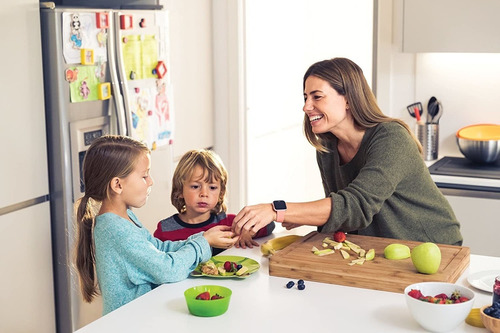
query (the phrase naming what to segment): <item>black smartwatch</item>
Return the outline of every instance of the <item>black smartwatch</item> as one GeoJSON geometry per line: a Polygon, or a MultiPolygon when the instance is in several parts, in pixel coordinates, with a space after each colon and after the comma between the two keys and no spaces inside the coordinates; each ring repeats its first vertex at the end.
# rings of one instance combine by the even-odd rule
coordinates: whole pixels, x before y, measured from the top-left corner
{"type": "Polygon", "coordinates": [[[274,200],[272,204],[274,211],[276,211],[276,222],[283,222],[284,220],[285,213],[287,209],[287,205],[286,205],[285,201],[281,200],[274,200]]]}

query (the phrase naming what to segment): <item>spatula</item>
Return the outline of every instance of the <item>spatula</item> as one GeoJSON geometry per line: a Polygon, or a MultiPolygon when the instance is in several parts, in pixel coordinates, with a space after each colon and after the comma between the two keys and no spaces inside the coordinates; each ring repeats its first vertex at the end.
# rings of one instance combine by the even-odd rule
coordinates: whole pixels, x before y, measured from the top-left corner
{"type": "Polygon", "coordinates": [[[423,107],[420,101],[407,106],[407,109],[409,113],[411,116],[416,118],[419,123],[420,121],[420,119],[423,112],[423,107]]]}

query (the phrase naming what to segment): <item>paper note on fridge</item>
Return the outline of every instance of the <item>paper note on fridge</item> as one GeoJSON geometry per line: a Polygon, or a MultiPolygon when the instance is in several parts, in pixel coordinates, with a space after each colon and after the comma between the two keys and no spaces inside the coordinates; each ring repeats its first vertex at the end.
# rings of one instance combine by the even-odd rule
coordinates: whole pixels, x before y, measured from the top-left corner
{"type": "Polygon", "coordinates": [[[76,13],[63,12],[62,20],[63,55],[66,63],[69,64],[81,64],[81,49],[92,49],[94,52],[94,58],[98,61],[102,62],[107,61],[106,43],[107,33],[106,29],[97,28],[96,17],[96,13],[86,13],[84,12],[76,13]]]}
{"type": "Polygon", "coordinates": [[[153,72],[158,63],[158,42],[154,35],[129,35],[122,38],[123,59],[127,80],[137,80],[141,79],[158,78],[153,72]]]}

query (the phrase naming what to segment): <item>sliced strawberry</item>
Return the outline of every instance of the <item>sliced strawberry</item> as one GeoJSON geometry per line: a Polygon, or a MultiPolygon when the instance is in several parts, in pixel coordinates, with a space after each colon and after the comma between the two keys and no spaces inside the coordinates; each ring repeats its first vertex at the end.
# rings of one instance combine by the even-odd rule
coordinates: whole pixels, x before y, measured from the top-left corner
{"type": "Polygon", "coordinates": [[[210,298],[210,293],[208,291],[200,293],[197,297],[196,295],[196,299],[201,300],[209,300],[210,298]]]}
{"type": "Polygon", "coordinates": [[[344,232],[338,231],[334,233],[333,237],[334,241],[338,242],[340,243],[345,241],[346,239],[346,234],[344,232]]]}

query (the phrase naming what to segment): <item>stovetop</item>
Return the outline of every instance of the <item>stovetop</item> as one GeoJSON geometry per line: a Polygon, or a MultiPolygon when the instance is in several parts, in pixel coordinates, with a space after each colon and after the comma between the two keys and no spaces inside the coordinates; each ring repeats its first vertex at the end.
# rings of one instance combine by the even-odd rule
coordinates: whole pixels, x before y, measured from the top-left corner
{"type": "Polygon", "coordinates": [[[500,180],[500,160],[495,163],[489,164],[480,164],[474,163],[463,157],[443,157],[428,168],[432,176],[433,175],[438,175],[462,177],[483,178],[500,180]]]}

